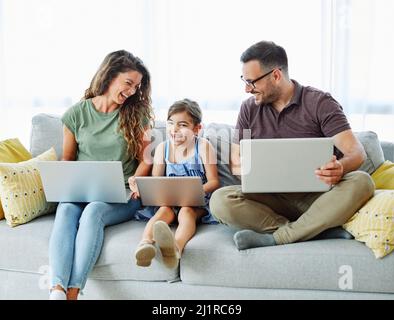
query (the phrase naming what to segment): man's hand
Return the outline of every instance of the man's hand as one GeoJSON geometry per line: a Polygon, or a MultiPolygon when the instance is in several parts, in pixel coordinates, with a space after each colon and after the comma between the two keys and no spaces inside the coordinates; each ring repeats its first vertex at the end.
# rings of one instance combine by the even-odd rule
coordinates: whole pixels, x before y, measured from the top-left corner
{"type": "Polygon", "coordinates": [[[129,177],[128,181],[131,192],[130,197],[132,199],[136,199],[140,197],[140,196],[135,179],[135,176],[130,176],[132,177],[129,177]]]}
{"type": "Polygon", "coordinates": [[[342,179],[344,172],[343,165],[337,160],[335,154],[330,161],[319,169],[315,170],[315,173],[318,178],[327,184],[331,186],[336,184],[342,179]]]}

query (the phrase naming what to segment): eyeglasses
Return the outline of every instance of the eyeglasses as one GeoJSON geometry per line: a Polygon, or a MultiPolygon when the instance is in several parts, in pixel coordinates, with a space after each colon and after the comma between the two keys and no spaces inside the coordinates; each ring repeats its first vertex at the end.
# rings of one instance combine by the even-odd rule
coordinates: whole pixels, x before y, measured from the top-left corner
{"type": "MultiPolygon", "coordinates": [[[[276,70],[276,68],[275,68],[270,71],[257,78],[254,80],[248,80],[244,79],[242,75],[240,76],[242,81],[248,86],[252,86],[254,90],[256,88],[255,83],[260,80],[272,73],[272,72],[276,70]]],[[[280,68],[277,69],[281,70],[280,68]]]]}

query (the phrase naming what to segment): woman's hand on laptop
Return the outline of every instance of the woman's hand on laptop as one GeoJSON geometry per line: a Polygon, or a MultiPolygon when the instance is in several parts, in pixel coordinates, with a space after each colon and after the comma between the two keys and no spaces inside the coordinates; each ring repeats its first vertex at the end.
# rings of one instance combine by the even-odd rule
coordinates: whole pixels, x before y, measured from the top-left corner
{"type": "Polygon", "coordinates": [[[129,186],[131,191],[130,198],[135,199],[139,198],[140,196],[135,179],[135,176],[130,176],[128,180],[129,186]]]}
{"type": "Polygon", "coordinates": [[[341,162],[337,160],[336,156],[334,155],[331,160],[331,161],[321,167],[315,171],[316,176],[321,180],[327,184],[331,186],[336,184],[342,179],[344,172],[343,166],[341,162]]]}

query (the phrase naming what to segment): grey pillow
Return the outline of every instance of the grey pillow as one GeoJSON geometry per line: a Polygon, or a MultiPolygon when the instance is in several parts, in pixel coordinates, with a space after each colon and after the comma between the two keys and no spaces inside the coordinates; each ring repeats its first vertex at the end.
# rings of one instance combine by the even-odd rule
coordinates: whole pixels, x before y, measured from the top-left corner
{"type": "Polygon", "coordinates": [[[63,140],[63,134],[62,123],[59,115],[53,115],[45,114],[41,113],[36,115],[32,119],[32,125],[30,139],[30,151],[33,157],[34,157],[46,151],[54,146],[59,160],[62,156],[63,140]]]}
{"type": "Polygon", "coordinates": [[[215,136],[220,138],[225,141],[232,141],[232,136],[233,132],[231,131],[235,128],[232,126],[227,124],[211,123],[210,122],[203,130],[203,134],[201,134],[205,137],[211,137],[215,136]]]}
{"type": "Polygon", "coordinates": [[[379,140],[377,134],[371,131],[366,131],[362,132],[355,132],[355,136],[359,139],[364,148],[367,155],[367,158],[358,170],[364,171],[370,174],[372,174],[385,160],[382,148],[379,140]]]}
{"type": "Polygon", "coordinates": [[[235,185],[240,185],[241,181],[239,177],[232,174],[230,167],[230,155],[232,135],[232,131],[234,127],[230,125],[217,123],[210,123],[205,127],[203,132],[203,136],[210,141],[214,148],[217,154],[217,164],[219,177],[222,187],[226,186],[235,185]]]}
{"type": "Polygon", "coordinates": [[[222,187],[226,186],[235,185],[241,185],[241,180],[236,176],[231,173],[230,164],[229,166],[230,160],[230,153],[231,143],[227,140],[224,139],[220,136],[213,135],[211,136],[206,136],[205,138],[210,141],[217,154],[217,164],[219,179],[222,187]]]}
{"type": "Polygon", "coordinates": [[[383,150],[385,160],[388,160],[394,162],[394,144],[393,142],[385,141],[381,141],[381,145],[383,150]]]}

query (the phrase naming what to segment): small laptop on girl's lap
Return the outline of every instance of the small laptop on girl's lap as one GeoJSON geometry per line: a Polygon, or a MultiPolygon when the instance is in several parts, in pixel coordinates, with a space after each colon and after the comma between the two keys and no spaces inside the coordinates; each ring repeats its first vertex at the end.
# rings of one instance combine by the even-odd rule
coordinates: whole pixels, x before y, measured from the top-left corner
{"type": "Polygon", "coordinates": [[[110,203],[127,203],[130,193],[126,191],[122,166],[121,161],[38,161],[37,166],[40,172],[46,198],[50,202],[89,202],[98,201],[110,203]]]}
{"type": "Polygon", "coordinates": [[[151,176],[147,176],[143,177],[136,177],[136,182],[143,206],[178,206],[182,207],[187,206],[192,207],[205,205],[205,196],[202,184],[202,181],[200,177],[190,176],[181,177],[151,176]]]}

